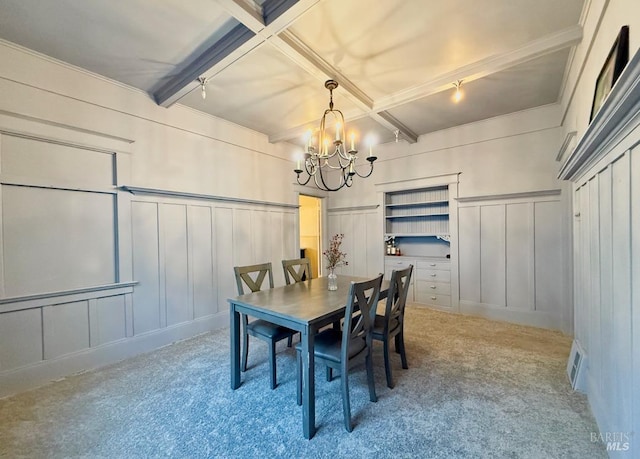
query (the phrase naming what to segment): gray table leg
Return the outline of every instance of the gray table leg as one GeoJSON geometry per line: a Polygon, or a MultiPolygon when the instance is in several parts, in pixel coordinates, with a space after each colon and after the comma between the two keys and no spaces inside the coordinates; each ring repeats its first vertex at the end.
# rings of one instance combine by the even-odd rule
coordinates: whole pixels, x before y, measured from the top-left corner
{"type": "Polygon", "coordinates": [[[241,383],[240,374],[240,314],[235,310],[235,306],[232,302],[230,305],[230,352],[231,364],[230,368],[231,378],[231,386],[232,390],[239,388],[241,383]]]}
{"type": "Polygon", "coordinates": [[[310,439],[315,435],[315,390],[314,367],[314,334],[312,330],[307,329],[301,333],[302,351],[302,393],[303,415],[303,429],[305,438],[310,439]]]}

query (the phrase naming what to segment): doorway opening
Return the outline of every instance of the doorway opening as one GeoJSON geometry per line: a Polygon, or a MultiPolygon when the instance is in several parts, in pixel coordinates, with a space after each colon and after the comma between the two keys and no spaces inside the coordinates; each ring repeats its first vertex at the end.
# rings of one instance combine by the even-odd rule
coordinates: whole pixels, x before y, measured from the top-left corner
{"type": "Polygon", "coordinates": [[[309,258],[311,267],[311,272],[312,278],[318,278],[321,267],[322,216],[322,199],[315,197],[300,194],[299,197],[299,220],[301,257],[309,258]]]}

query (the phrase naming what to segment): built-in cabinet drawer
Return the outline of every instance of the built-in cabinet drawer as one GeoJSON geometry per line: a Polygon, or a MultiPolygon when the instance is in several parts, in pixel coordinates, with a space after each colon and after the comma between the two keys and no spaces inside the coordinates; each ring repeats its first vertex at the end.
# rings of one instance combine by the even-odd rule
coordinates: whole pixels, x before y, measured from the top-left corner
{"type": "Polygon", "coordinates": [[[411,280],[412,285],[415,277],[415,271],[416,261],[411,259],[401,258],[394,259],[393,257],[387,257],[385,260],[385,280],[391,280],[391,275],[394,270],[402,270],[407,268],[411,265],[415,266],[414,267],[414,271],[411,280]]]}
{"type": "Polygon", "coordinates": [[[420,297],[424,297],[435,294],[442,295],[450,295],[450,284],[448,283],[425,281],[427,280],[416,280],[415,287],[416,298],[420,297]]]}
{"type": "Polygon", "coordinates": [[[445,270],[450,271],[450,261],[421,261],[417,261],[416,268],[420,270],[424,269],[429,270],[445,270]]]}
{"type": "MultiPolygon", "coordinates": [[[[385,269],[384,278],[387,280],[391,280],[392,272],[405,269],[412,265],[414,266],[414,272],[415,274],[415,269],[416,261],[412,259],[401,257],[396,258],[394,257],[385,257],[385,269]]],[[[412,274],[409,291],[408,290],[407,301],[412,303],[414,300],[414,293],[413,289],[414,279],[414,273],[412,274]]]]}
{"type": "Polygon", "coordinates": [[[446,270],[424,269],[417,269],[414,276],[416,280],[425,280],[433,282],[450,283],[450,271],[446,270]]]}
{"type": "Polygon", "coordinates": [[[434,305],[445,307],[451,307],[451,298],[449,294],[438,294],[426,292],[424,294],[420,292],[416,291],[415,302],[418,303],[434,305]]]}

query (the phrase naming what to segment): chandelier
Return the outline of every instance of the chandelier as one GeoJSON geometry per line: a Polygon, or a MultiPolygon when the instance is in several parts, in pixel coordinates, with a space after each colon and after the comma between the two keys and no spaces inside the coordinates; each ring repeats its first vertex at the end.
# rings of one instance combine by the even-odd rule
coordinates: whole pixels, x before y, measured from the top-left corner
{"type": "Polygon", "coordinates": [[[364,178],[369,177],[373,171],[373,164],[377,157],[372,155],[372,148],[369,146],[369,154],[366,159],[371,164],[368,173],[364,175],[360,174],[356,168],[357,151],[355,141],[355,134],[351,133],[350,140],[350,147],[347,151],[347,139],[345,133],[345,127],[344,116],[340,110],[334,109],[333,98],[333,90],[338,87],[338,82],[334,80],[326,80],[325,86],[330,92],[329,108],[325,111],[322,117],[316,145],[314,137],[309,133],[304,156],[304,170],[299,159],[295,170],[298,184],[305,185],[313,178],[316,186],[320,189],[327,191],[336,191],[344,187],[352,187],[354,175],[364,178]],[[335,123],[335,130],[334,135],[327,131],[327,118],[335,123]],[[339,179],[328,180],[328,175],[330,171],[335,171],[331,176],[338,175],[339,179]],[[306,172],[306,180],[301,181],[300,175],[306,172]]]}

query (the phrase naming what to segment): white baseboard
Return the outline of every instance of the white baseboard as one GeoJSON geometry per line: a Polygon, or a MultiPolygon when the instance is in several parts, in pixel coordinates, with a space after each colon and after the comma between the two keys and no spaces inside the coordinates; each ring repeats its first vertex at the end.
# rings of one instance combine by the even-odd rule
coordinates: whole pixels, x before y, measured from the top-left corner
{"type": "Polygon", "coordinates": [[[478,316],[493,320],[497,320],[542,328],[558,330],[563,331],[562,317],[556,315],[546,312],[531,310],[522,310],[506,308],[488,304],[471,302],[460,300],[460,313],[478,316]]]}
{"type": "Polygon", "coordinates": [[[49,382],[56,380],[81,372],[98,368],[144,353],[149,352],[174,342],[192,337],[213,330],[229,326],[229,314],[227,310],[216,314],[197,319],[192,321],[153,331],[99,346],[86,349],[51,360],[45,360],[23,367],[0,373],[0,398],[41,386],[49,382]]]}

